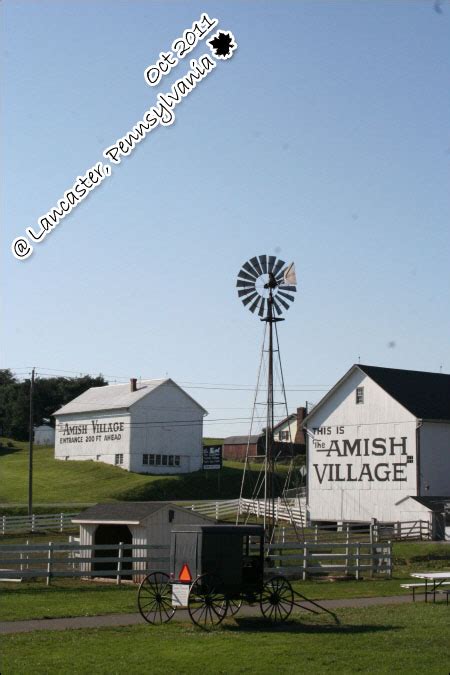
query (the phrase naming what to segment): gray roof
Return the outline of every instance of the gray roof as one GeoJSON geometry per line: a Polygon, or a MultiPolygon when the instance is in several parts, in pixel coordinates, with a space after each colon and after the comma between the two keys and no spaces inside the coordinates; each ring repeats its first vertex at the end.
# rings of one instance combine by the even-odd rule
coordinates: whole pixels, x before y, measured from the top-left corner
{"type": "Polygon", "coordinates": [[[172,380],[166,377],[165,379],[138,381],[136,391],[132,392],[129,383],[125,384],[117,384],[91,388],[65,405],[53,414],[57,416],[67,414],[117,409],[127,409],[162,385],[169,383],[181,391],[197,405],[202,410],[207,413],[196,401],[172,380]]]}
{"type": "Polygon", "coordinates": [[[248,441],[251,444],[256,444],[263,434],[258,435],[253,435],[249,437],[248,435],[242,436],[234,436],[228,437],[223,440],[223,445],[247,445],[248,441]]]}
{"type": "Polygon", "coordinates": [[[450,496],[437,496],[435,497],[431,496],[413,496],[412,499],[434,511],[439,511],[450,510],[450,496]]]}
{"type": "Polygon", "coordinates": [[[85,510],[72,519],[73,523],[91,521],[95,522],[102,521],[109,521],[129,523],[139,523],[147,517],[166,506],[177,509],[182,508],[175,505],[170,502],[152,501],[148,502],[118,502],[97,504],[85,510]]]}

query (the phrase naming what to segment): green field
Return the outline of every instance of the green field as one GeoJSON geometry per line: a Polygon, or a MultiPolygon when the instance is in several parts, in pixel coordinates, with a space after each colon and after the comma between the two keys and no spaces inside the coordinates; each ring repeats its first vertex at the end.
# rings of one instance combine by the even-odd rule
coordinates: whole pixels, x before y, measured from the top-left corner
{"type": "Polygon", "coordinates": [[[226,622],[215,631],[205,632],[187,623],[173,623],[157,627],[145,625],[115,628],[69,630],[62,632],[38,632],[5,636],[2,640],[2,675],[13,675],[31,672],[35,675],[61,673],[112,675],[126,673],[176,674],[203,673],[243,673],[269,675],[276,673],[355,673],[360,672],[413,674],[417,673],[448,674],[450,662],[449,608],[444,605],[413,604],[338,610],[340,625],[335,625],[329,616],[316,616],[304,613],[283,625],[272,627],[261,619],[237,618],[226,622]]]}
{"type": "MultiPolygon", "coordinates": [[[[236,463],[226,463],[221,471],[200,471],[188,474],[165,476],[152,476],[127,472],[120,468],[92,461],[66,461],[54,460],[52,447],[34,447],[33,497],[34,503],[41,505],[62,504],[84,504],[108,500],[192,500],[221,498],[226,499],[238,498],[240,490],[243,465],[236,463]]],[[[1,438],[2,446],[0,450],[0,504],[9,506],[10,512],[14,505],[26,505],[28,497],[28,444],[1,438]],[[7,447],[8,441],[13,447],[7,447]]],[[[255,465],[254,474],[259,469],[255,465]]],[[[218,439],[204,439],[210,441],[218,439]]]]}

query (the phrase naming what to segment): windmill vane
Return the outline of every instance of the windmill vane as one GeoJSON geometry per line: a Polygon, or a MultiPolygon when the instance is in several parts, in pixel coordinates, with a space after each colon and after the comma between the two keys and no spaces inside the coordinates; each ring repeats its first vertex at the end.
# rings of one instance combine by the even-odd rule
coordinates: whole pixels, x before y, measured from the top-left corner
{"type": "Polygon", "coordinates": [[[269,308],[269,304],[278,316],[288,309],[295,298],[296,286],[297,284],[294,263],[288,264],[274,256],[260,255],[252,258],[243,264],[238,274],[237,284],[238,294],[245,306],[253,313],[257,312],[262,319],[272,313],[269,308]]]}

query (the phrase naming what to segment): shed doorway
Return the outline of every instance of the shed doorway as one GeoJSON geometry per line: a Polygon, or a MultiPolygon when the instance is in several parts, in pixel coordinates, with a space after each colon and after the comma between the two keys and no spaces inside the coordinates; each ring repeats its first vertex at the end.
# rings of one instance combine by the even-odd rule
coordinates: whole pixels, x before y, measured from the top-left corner
{"type": "MultiPolygon", "coordinates": [[[[95,552],[95,558],[116,558],[118,555],[118,549],[117,545],[121,542],[124,544],[132,545],[132,534],[128,526],[124,525],[103,524],[98,526],[95,533],[94,542],[95,545],[115,545],[110,549],[99,550],[95,552]]],[[[103,562],[100,560],[93,564],[93,571],[103,572],[108,571],[117,572],[117,562],[103,562]]],[[[132,557],[132,547],[123,547],[123,558],[132,557]]],[[[122,570],[132,570],[132,562],[122,562],[122,570]]],[[[101,574],[102,577],[113,577],[117,575],[113,573],[111,574],[101,574]]],[[[131,575],[122,575],[121,579],[131,579],[131,575]]]]}

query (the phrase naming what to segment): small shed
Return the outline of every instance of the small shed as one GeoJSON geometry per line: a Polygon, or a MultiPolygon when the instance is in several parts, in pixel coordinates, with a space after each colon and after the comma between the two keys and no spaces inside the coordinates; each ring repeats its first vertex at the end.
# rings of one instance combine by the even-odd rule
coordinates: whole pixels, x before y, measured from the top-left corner
{"type": "Polygon", "coordinates": [[[405,522],[424,521],[429,523],[431,535],[433,540],[446,540],[446,519],[450,514],[450,497],[409,496],[396,503],[399,510],[399,520],[405,522]]]}
{"type": "Polygon", "coordinates": [[[34,428],[34,443],[37,445],[54,445],[55,439],[55,432],[54,428],[49,425],[44,424],[34,428]]]}
{"type": "MultiPolygon", "coordinates": [[[[117,555],[117,546],[120,542],[125,545],[123,557],[143,557],[148,556],[149,560],[145,562],[123,563],[122,569],[139,570],[159,570],[168,571],[171,534],[173,528],[180,525],[203,524],[210,524],[215,521],[198,513],[170,502],[152,501],[154,502],[119,502],[100,504],[90,507],[71,520],[80,526],[80,545],[114,545],[114,549],[95,552],[97,557],[113,557],[117,555]],[[152,545],[166,548],[153,550],[139,549],[139,545],[152,545]],[[159,558],[168,558],[161,562],[159,558]]],[[[92,570],[90,563],[82,563],[81,569],[87,571],[117,569],[116,563],[96,562],[92,570]]],[[[91,552],[81,550],[81,557],[91,557],[91,552]]],[[[144,575],[132,575],[136,581],[144,575]]]]}

